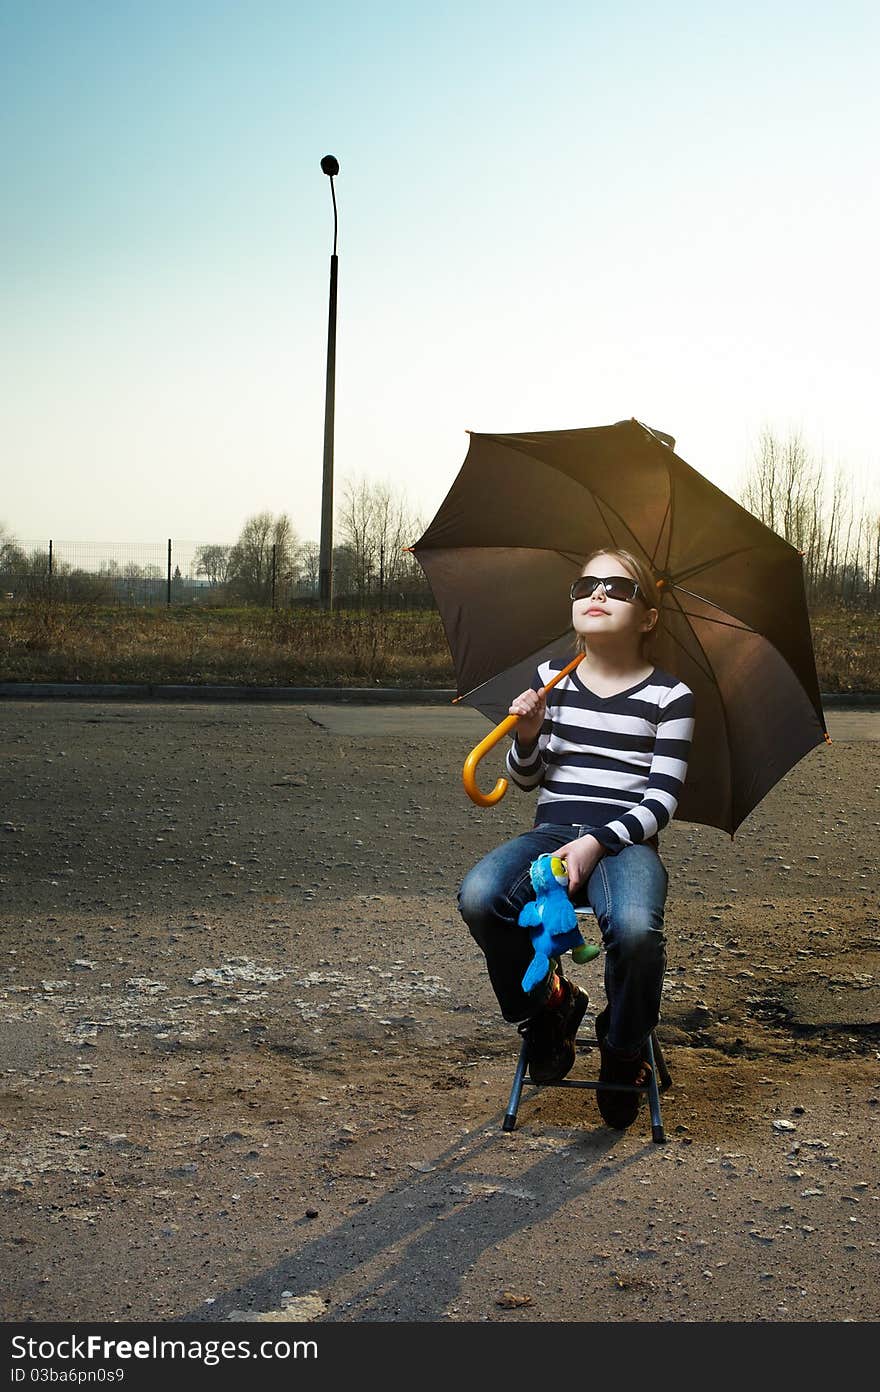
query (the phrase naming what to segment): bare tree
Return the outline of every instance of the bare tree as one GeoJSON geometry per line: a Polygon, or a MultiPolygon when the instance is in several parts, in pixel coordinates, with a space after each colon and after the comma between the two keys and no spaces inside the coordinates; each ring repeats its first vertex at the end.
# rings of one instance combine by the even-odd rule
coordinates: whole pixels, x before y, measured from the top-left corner
{"type": "Polygon", "coordinates": [[[838,564],[837,554],[841,521],[846,505],[845,479],[839,463],[834,474],[831,487],[830,508],[822,551],[821,578],[820,594],[827,596],[833,592],[838,564]]]}
{"type": "Polygon", "coordinates": [[[230,554],[228,568],[229,586],[235,595],[249,602],[268,604],[272,598],[273,552],[276,583],[288,583],[295,578],[297,541],[289,516],[283,513],[274,518],[270,512],[261,512],[248,519],[230,554]]]}
{"type": "Polygon", "coordinates": [[[378,588],[380,604],[384,607],[387,594],[402,592],[407,558],[404,548],[412,540],[408,506],[404,494],[392,492],[386,483],[375,486],[375,507],[374,511],[375,543],[378,560],[378,588]]]}
{"type": "Polygon", "coordinates": [[[776,531],[776,512],[778,481],[779,453],[779,443],[769,427],[765,427],[761,433],[756,451],[742,490],[741,499],[743,505],[770,528],[776,531]]]}
{"type": "MultiPolygon", "coordinates": [[[[351,558],[351,578],[356,596],[362,603],[371,590],[375,567],[375,503],[373,487],[364,477],[358,480],[347,479],[344,484],[343,499],[339,517],[339,527],[343,545],[349,550],[351,558]]],[[[337,583],[334,587],[337,592],[342,592],[342,587],[337,583]]]]}
{"type": "Polygon", "coordinates": [[[0,573],[7,575],[20,575],[25,571],[27,564],[27,557],[23,548],[5,524],[0,523],[0,573]]]}
{"type": "MultiPolygon", "coordinates": [[[[347,481],[340,517],[340,528],[344,544],[351,554],[354,592],[361,604],[371,595],[384,608],[390,597],[427,589],[421,569],[406,549],[425,528],[413,514],[403,491],[394,489],[386,482],[371,482],[362,478],[347,481]]],[[[337,576],[336,591],[345,593],[337,576]]]]}
{"type": "Polygon", "coordinates": [[[856,501],[851,473],[838,463],[828,479],[824,462],[813,457],[796,431],[783,440],[766,427],[759,437],[758,446],[741,491],[741,501],[750,511],[802,552],[807,595],[811,602],[831,597],[860,602],[869,598],[877,588],[872,579],[872,553],[873,524],[865,491],[856,501]]]}
{"type": "Polygon", "coordinates": [[[343,543],[334,546],[332,561],[335,593],[340,596],[348,596],[356,593],[356,585],[355,580],[357,568],[356,559],[353,549],[348,545],[343,543]]]}
{"type": "Polygon", "coordinates": [[[232,549],[230,545],[214,544],[207,544],[198,548],[195,555],[195,575],[206,577],[212,589],[225,585],[228,579],[230,558],[232,549]]]}
{"type": "Polygon", "coordinates": [[[309,594],[317,594],[319,590],[320,574],[320,547],[318,543],[313,541],[307,541],[300,546],[298,555],[299,577],[298,589],[309,594]]]}
{"type": "Polygon", "coordinates": [[[808,541],[815,535],[820,514],[817,494],[821,481],[821,465],[811,456],[798,432],[794,432],[782,441],[766,426],[761,433],[756,451],[742,490],[742,504],[773,530],[778,532],[799,549],[806,552],[808,541]]]}

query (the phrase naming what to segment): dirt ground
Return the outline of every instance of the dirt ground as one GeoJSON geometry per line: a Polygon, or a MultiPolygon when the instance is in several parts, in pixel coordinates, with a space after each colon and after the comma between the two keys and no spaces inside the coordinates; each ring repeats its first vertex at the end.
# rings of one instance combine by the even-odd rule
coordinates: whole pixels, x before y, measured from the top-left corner
{"type": "MultiPolygon", "coordinates": [[[[604,1127],[590,1091],[525,1088],[516,1131],[500,1130],[519,1038],[500,1018],[478,952],[457,915],[454,895],[463,873],[486,849],[531,824],[532,799],[513,788],[496,808],[476,809],[461,790],[461,762],[488,724],[468,710],[223,703],[151,704],[4,701],[0,706],[4,782],[0,829],[0,921],[2,925],[0,1191],[3,1320],[630,1321],[873,1321],[880,1315],[880,1055],[878,851],[880,716],[830,714],[834,743],[810,753],[736,833],[674,823],[661,840],[671,880],[667,922],[670,955],[660,1030],[674,1084],[662,1101],[668,1144],[653,1145],[646,1109],[625,1134],[604,1127]]],[[[590,1021],[603,1002],[600,962],[570,969],[591,995],[590,1021]]]]}

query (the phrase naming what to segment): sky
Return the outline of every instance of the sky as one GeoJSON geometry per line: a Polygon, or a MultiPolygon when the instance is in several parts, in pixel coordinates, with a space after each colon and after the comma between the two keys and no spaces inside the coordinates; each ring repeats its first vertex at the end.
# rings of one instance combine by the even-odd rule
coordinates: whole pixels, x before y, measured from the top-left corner
{"type": "Polygon", "coordinates": [[[442,501],[467,453],[467,431],[510,432],[602,425],[633,416],[674,436],[683,459],[734,495],[763,428],[800,432],[812,451],[870,484],[880,472],[872,411],[877,389],[880,98],[878,6],[867,3],[619,3],[438,0],[434,4],[260,0],[0,0],[0,163],[5,209],[0,225],[0,451],[0,521],[21,540],[231,542],[254,512],[287,512],[302,541],[320,537],[329,266],[334,216],[322,155],[338,157],[339,283],[335,450],[336,517],[346,479],[368,478],[397,488],[426,523],[442,501]]]}

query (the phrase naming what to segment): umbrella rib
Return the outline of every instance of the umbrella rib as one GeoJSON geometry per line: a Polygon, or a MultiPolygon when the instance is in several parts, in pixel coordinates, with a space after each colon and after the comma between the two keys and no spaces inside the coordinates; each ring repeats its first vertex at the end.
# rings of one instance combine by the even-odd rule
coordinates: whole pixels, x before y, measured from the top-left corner
{"type": "MultiPolygon", "coordinates": [[[[701,642],[693,627],[689,625],[690,631],[697,643],[706,665],[706,674],[718,693],[720,709],[725,729],[726,741],[726,748],[730,751],[730,733],[725,705],[720,688],[711,666],[709,659],[701,642]]],[[[733,781],[731,772],[729,791],[729,801],[728,810],[729,820],[733,815],[733,781]]],[[[687,617],[675,594],[671,592],[671,596],[682,617],[687,617]]],[[[683,645],[679,645],[684,650],[683,645]]]]}
{"type": "MultiPolygon", "coordinates": [[[[706,669],[701,668],[710,681],[717,689],[720,697],[721,693],[720,688],[712,670],[709,659],[701,642],[693,627],[689,625],[689,630],[693,636],[698,645],[706,664],[706,669]]],[[[670,591],[670,595],[682,617],[689,617],[683,608],[674,592],[670,591]]],[[[685,652],[684,644],[679,644],[685,652]]]]}
{"type": "MultiPolygon", "coordinates": [[[[604,506],[618,521],[639,551],[647,554],[640,540],[613,506],[593,489],[582,483],[586,492],[594,501],[603,521],[611,533],[611,528],[602,510],[604,506]]],[[[513,442],[513,437],[507,436],[490,435],[483,438],[493,439],[504,443],[505,447],[528,458],[534,458],[530,451],[513,442]]],[[[668,447],[663,445],[648,429],[639,422],[636,422],[660,448],[667,450],[668,447]]],[[[546,459],[540,460],[547,468],[555,469],[559,472],[566,472],[546,459]]],[[[671,502],[671,495],[672,475],[667,461],[665,461],[670,482],[670,499],[667,505],[667,512],[671,502]]]]}
{"type": "MultiPolygon", "coordinates": [[[[603,509],[607,509],[617,520],[635,544],[644,554],[648,554],[640,540],[613,506],[592,488],[582,485],[594,501],[603,521],[611,533],[611,528],[603,509]]],[[[672,584],[678,584],[680,580],[687,579],[706,570],[715,565],[752,549],[752,547],[741,547],[705,562],[672,578],[672,584]]],[[[664,457],[670,488],[666,509],[651,559],[651,566],[654,567],[657,548],[659,547],[667,517],[672,509],[674,480],[668,459],[664,457]]],[[[531,458],[530,452],[513,443],[510,437],[496,436],[491,438],[502,440],[506,447],[531,458]]],[[[666,454],[668,450],[646,426],[637,422],[646,433],[666,454]]],[[[557,467],[545,460],[541,461],[549,468],[557,467]]],[[[669,547],[664,568],[668,570],[669,547]]],[[[693,596],[697,598],[703,598],[698,595],[693,596]]]]}
{"type": "Polygon", "coordinates": [[[668,483],[668,497],[666,509],[657,537],[651,562],[652,571],[655,567],[656,555],[660,546],[667,517],[671,518],[667,536],[666,555],[662,570],[668,576],[669,568],[669,558],[672,546],[672,523],[671,516],[673,508],[675,489],[675,479],[670,464],[670,455],[674,453],[674,449],[668,449],[652,431],[641,422],[637,423],[646,431],[651,440],[663,450],[663,462],[666,470],[668,483]]]}
{"type": "Polygon", "coordinates": [[[612,505],[591,489],[587,489],[594,501],[603,521],[614,539],[612,529],[603,511],[604,506],[617,520],[632,540],[638,550],[643,551],[644,549],[639,539],[612,505]]]}
{"type": "MultiPolygon", "coordinates": [[[[754,546],[741,547],[710,559],[682,572],[674,578],[673,583],[678,585],[681,580],[687,580],[720,563],[753,550],[754,546]]],[[[696,595],[697,599],[703,596],[696,595]]]]}
{"type": "MultiPolygon", "coordinates": [[[[597,509],[610,533],[612,529],[603,511],[603,507],[608,509],[626,531],[638,550],[647,555],[647,551],[639,539],[612,505],[592,490],[588,490],[596,504],[597,509]]],[[[672,503],[672,480],[670,475],[670,494],[650,562],[651,569],[655,569],[656,552],[661,540],[667,517],[669,516],[672,503]]],[[[667,548],[667,560],[664,569],[668,569],[668,560],[669,548],[667,548]]]]}
{"type": "MultiPolygon", "coordinates": [[[[532,652],[540,653],[545,649],[557,643],[561,643],[572,636],[573,630],[569,629],[560,634],[548,639],[532,652]]],[[[457,702],[465,701],[476,692],[498,677],[502,673],[496,672],[489,677],[478,683],[468,691],[457,696],[457,702]]],[[[527,660],[531,654],[526,654],[525,656],[508,663],[503,672],[527,660]]]]}
{"type": "MultiPolygon", "coordinates": [[[[708,623],[730,627],[740,632],[756,633],[758,631],[743,622],[733,622],[728,620],[684,610],[680,605],[680,613],[689,618],[695,618],[708,623]]],[[[694,595],[694,597],[700,599],[703,597],[694,595]]],[[[686,590],[685,593],[691,593],[686,590]]]]}
{"type": "MultiPolygon", "coordinates": [[[[709,667],[704,667],[685,646],[678,637],[667,628],[666,631],[667,635],[673,642],[697,667],[711,684],[717,687],[720,695],[720,689],[714,675],[709,667]]],[[[701,645],[698,638],[694,635],[697,642],[700,647],[700,651],[705,658],[705,652],[701,645]]],[[[683,610],[680,610],[684,617],[688,617],[683,610]]]]}
{"type": "Polygon", "coordinates": [[[670,514],[672,502],[671,488],[670,493],[662,520],[661,521],[656,540],[651,556],[651,567],[653,571],[656,566],[656,558],[660,545],[667,519],[670,514]]]}

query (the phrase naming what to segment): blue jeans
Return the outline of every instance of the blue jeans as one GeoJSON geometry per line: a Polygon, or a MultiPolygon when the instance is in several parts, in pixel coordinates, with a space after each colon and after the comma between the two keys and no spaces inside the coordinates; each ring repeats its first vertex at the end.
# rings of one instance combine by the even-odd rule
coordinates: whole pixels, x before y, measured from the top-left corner
{"type": "MultiPolygon", "coordinates": [[[[576,905],[591,905],[596,915],[605,948],[605,989],[609,1006],[608,1046],[629,1054],[639,1050],[658,1022],[666,956],[663,920],[669,878],[654,843],[641,843],[600,859],[586,884],[573,898],[576,905]]],[[[530,865],[541,853],[550,853],[589,831],[590,827],[542,823],[491,851],[466,875],[458,895],[459,910],[486,958],[490,979],[504,1018],[515,1023],[533,1015],[543,1002],[549,985],[545,981],[527,995],[520,984],[533,955],[530,933],[517,922],[522,906],[534,896],[529,874],[530,865]]]]}

